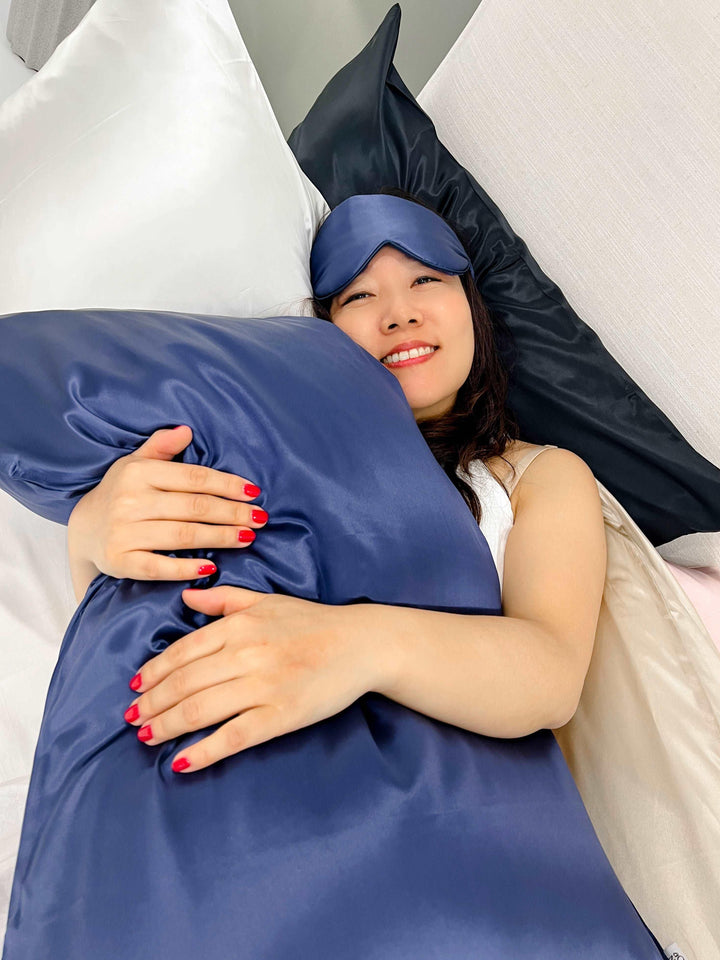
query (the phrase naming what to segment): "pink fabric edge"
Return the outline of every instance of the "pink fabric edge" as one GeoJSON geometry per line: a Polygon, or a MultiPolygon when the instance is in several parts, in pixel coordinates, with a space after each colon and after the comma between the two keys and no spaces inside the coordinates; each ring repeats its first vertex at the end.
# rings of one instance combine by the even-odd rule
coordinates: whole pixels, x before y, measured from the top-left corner
{"type": "Polygon", "coordinates": [[[665,560],[666,565],[687,595],[707,629],[720,652],[720,570],[710,567],[683,567],[665,560]]]}

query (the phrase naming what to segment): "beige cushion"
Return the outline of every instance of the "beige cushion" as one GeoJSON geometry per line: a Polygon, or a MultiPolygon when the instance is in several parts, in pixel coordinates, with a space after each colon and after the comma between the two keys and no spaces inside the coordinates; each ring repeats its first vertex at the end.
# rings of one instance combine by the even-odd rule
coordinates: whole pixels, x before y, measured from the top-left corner
{"type": "MultiPolygon", "coordinates": [[[[600,0],[592,4],[553,0],[534,5],[521,0],[482,0],[473,18],[416,99],[434,122],[440,139],[492,197],[545,272],[559,285],[575,312],[597,332],[607,349],[701,454],[720,467],[720,119],[718,88],[720,33],[717,0],[668,0],[659,7],[653,0],[600,0]]],[[[685,565],[720,567],[720,534],[691,534],[659,548],[663,558],[685,565]]]]}

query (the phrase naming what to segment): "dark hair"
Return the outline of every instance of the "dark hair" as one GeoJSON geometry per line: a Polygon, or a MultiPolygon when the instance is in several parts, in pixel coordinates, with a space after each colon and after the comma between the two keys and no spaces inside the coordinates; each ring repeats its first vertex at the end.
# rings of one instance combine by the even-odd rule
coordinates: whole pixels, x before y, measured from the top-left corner
{"type": "MultiPolygon", "coordinates": [[[[509,376],[515,361],[515,349],[512,335],[506,324],[493,316],[484,301],[469,271],[460,276],[469,303],[474,331],[475,349],[471,368],[466,380],[459,390],[452,409],[442,415],[417,420],[418,427],[436,459],[465,501],[479,524],[482,516],[481,504],[472,486],[455,473],[458,467],[467,473],[472,460],[479,458],[484,461],[498,455],[515,470],[514,466],[502,456],[508,444],[519,437],[519,426],[507,403],[509,376]]],[[[332,322],[329,310],[333,297],[322,300],[309,298],[315,317],[332,322]]],[[[395,187],[383,187],[378,193],[394,195],[433,209],[414,195],[395,187]]],[[[468,245],[457,226],[447,218],[443,218],[456,231],[467,252],[468,245]]]]}

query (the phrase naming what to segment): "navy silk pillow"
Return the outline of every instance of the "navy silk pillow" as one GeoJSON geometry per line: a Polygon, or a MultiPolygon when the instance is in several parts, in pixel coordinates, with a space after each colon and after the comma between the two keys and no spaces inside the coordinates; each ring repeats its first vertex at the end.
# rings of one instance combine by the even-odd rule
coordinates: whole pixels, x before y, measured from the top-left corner
{"type": "Polygon", "coordinates": [[[720,531],[720,470],[694,450],[678,430],[611,356],[595,333],[575,314],[558,286],[547,277],[482,187],[439,141],[433,123],[417,103],[392,64],[402,15],[396,2],[367,46],[330,80],[303,121],[291,132],[288,142],[303,169],[332,208],[352,194],[377,192],[383,186],[398,186],[418,196],[457,227],[472,259],[480,290],[492,314],[508,324],[518,352],[512,363],[508,405],[517,416],[521,439],[538,444],[552,443],[576,452],[621,503],[654,546],[690,533],[720,531]]]}
{"type": "MultiPolygon", "coordinates": [[[[603,960],[610,955],[649,960],[664,956],[611,869],[552,731],[544,729],[518,739],[494,739],[436,720],[371,691],[328,719],[253,746],[192,774],[174,774],[169,765],[181,749],[211,733],[207,728],[149,747],[122,718],[132,696],[127,682],[146,660],[212,619],[183,605],[181,582],[118,580],[99,573],[68,624],[50,684],[34,758],[8,914],[3,960],[162,957],[178,960],[367,960],[413,960],[429,956],[466,960],[515,956],[528,941],[537,960],[603,960]]],[[[249,548],[194,551],[217,562],[219,572],[199,585],[224,583],[338,604],[366,601],[475,614],[501,615],[499,581],[487,543],[467,506],[426,445],[395,376],[338,328],[317,318],[242,319],[163,312],[104,309],[23,313],[0,317],[0,486],[41,516],[64,523],[76,502],[117,457],[136,449],[156,428],[188,423],[194,436],[180,459],[244,475],[260,485],[270,520],[249,548]]]]}
{"type": "MultiPolygon", "coordinates": [[[[249,477],[263,490],[253,504],[268,509],[269,521],[252,546],[241,551],[208,549],[183,554],[215,560],[220,571],[200,584],[220,583],[229,562],[253,582],[239,584],[255,589],[274,588],[273,569],[282,568],[302,541],[304,562],[287,571],[294,595],[334,602],[357,584],[357,570],[348,583],[342,569],[324,570],[326,543],[352,550],[356,564],[371,565],[382,551],[406,557],[402,577],[415,584],[432,580],[434,564],[452,570],[458,596],[471,592],[495,569],[485,538],[464,501],[427,446],[396,377],[338,327],[315,317],[233,318],[164,311],[89,309],[26,312],[0,317],[4,353],[0,363],[0,486],[35,513],[65,525],[79,497],[98,484],[113,461],[137,448],[156,429],[188,423],[194,438],[178,459],[249,477]]],[[[500,606],[497,571],[489,608],[500,606]]]]}

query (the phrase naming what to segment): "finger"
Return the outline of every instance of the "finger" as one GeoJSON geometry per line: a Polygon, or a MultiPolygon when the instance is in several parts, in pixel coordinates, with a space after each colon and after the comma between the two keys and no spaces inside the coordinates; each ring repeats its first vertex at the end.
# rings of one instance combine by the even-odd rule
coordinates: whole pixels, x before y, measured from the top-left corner
{"type": "Polygon", "coordinates": [[[273,594],[230,585],[222,585],[209,588],[188,588],[182,591],[182,598],[184,603],[191,608],[212,616],[226,616],[233,613],[239,613],[258,602],[273,594]]]}
{"type": "Polygon", "coordinates": [[[150,484],[158,489],[171,491],[209,494],[237,501],[255,500],[262,491],[255,483],[244,477],[198,464],[186,464],[178,462],[157,462],[155,466],[150,484]],[[250,489],[245,488],[249,485],[250,489]]]}
{"type": "Polygon", "coordinates": [[[153,742],[160,742],[227,718],[233,711],[215,714],[214,710],[226,710],[235,705],[234,712],[249,705],[245,699],[254,696],[259,703],[260,682],[258,676],[251,674],[249,668],[237,667],[240,661],[236,655],[230,658],[214,654],[173,673],[151,690],[132,701],[124,715],[125,720],[136,727],[151,724],[153,742]],[[224,688],[237,681],[244,681],[235,687],[235,698],[231,703],[224,688]]]}
{"type": "Polygon", "coordinates": [[[217,573],[217,565],[209,558],[172,558],[151,552],[137,551],[128,551],[123,556],[122,577],[140,581],[192,581],[212,576],[217,573]]]}
{"type": "Polygon", "coordinates": [[[254,688],[253,678],[248,677],[219,684],[200,691],[160,714],[147,718],[137,729],[138,739],[145,744],[153,746],[237,716],[240,711],[248,710],[258,705],[259,698],[254,688]]]}
{"type": "Polygon", "coordinates": [[[123,556],[122,577],[140,581],[192,581],[212,576],[217,573],[217,565],[209,558],[173,558],[150,552],[138,551],[128,551],[123,556]]]}
{"type": "Polygon", "coordinates": [[[170,461],[192,441],[192,430],[186,425],[180,425],[174,428],[164,428],[154,431],[129,457],[155,458],[170,461]]]}
{"type": "Polygon", "coordinates": [[[233,548],[243,549],[252,545],[257,537],[256,530],[264,527],[268,520],[267,512],[237,504],[233,506],[226,501],[216,501],[225,505],[223,509],[246,511],[251,515],[244,524],[228,526],[176,520],[153,520],[139,521],[119,533],[115,547],[116,552],[124,556],[124,575],[141,580],[189,580],[212,575],[217,572],[217,567],[210,559],[192,558],[169,558],[155,552],[161,550],[199,550],[233,548]],[[123,550],[123,539],[132,540],[133,550],[123,550]]]}
{"type": "Polygon", "coordinates": [[[170,550],[245,547],[254,542],[257,530],[266,527],[267,521],[262,518],[268,515],[262,511],[255,520],[249,519],[241,525],[227,525],[178,520],[150,520],[136,521],[117,534],[112,547],[119,553],[124,553],[126,544],[138,550],[170,550]]]}
{"type": "MultiPolygon", "coordinates": [[[[203,658],[207,658],[224,649],[226,633],[229,621],[223,620],[211,623],[192,631],[169,644],[163,651],[140,666],[130,683],[135,683],[131,688],[136,692],[145,693],[155,687],[172,674],[203,658]],[[134,680],[139,677],[139,681],[134,680]]],[[[242,640],[241,630],[243,626],[234,618],[231,628],[235,642],[242,640]]],[[[210,683],[218,682],[215,678],[210,683]]]]}
{"type": "Polygon", "coordinates": [[[172,769],[176,772],[192,773],[258,744],[293,731],[296,728],[287,726],[287,720],[282,720],[282,712],[272,705],[264,704],[246,710],[207,737],[179,752],[172,762],[172,769]],[[183,758],[187,764],[179,763],[183,758]]]}
{"type": "MultiPolygon", "coordinates": [[[[142,507],[148,519],[137,523],[133,529],[133,542],[137,542],[138,523],[150,523],[168,520],[178,524],[183,522],[195,525],[207,525],[211,533],[214,525],[230,527],[236,541],[238,528],[256,528],[266,525],[268,513],[255,503],[230,500],[208,494],[162,491],[162,496],[150,491],[145,493],[142,507]]],[[[145,538],[155,535],[156,530],[141,530],[145,538]]],[[[139,543],[143,548],[146,543],[139,543]]]]}

